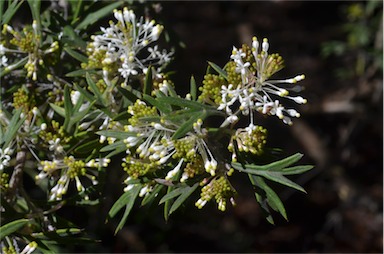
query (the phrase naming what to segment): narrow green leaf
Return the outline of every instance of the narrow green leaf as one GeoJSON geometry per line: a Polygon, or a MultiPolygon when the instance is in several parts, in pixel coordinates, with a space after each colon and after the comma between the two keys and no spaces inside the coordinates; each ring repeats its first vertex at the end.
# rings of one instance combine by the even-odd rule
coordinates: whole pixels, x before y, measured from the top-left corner
{"type": "Polygon", "coordinates": [[[24,122],[27,116],[27,115],[21,118],[20,117],[22,110],[21,108],[20,108],[16,110],[14,115],[13,115],[6,131],[4,135],[4,145],[2,145],[6,148],[12,140],[13,140],[21,126],[24,122]]]}
{"type": "Polygon", "coordinates": [[[56,105],[57,104],[49,103],[51,108],[58,114],[64,118],[65,118],[66,114],[65,109],[61,107],[56,105]]]}
{"type": "Polygon", "coordinates": [[[308,171],[312,169],[314,167],[311,165],[300,165],[298,166],[290,167],[282,169],[282,171],[279,171],[284,175],[290,175],[301,174],[308,171]]]}
{"type": "Polygon", "coordinates": [[[208,61],[208,63],[218,74],[219,72],[219,75],[223,77],[227,80],[228,76],[227,78],[227,73],[221,68],[219,66],[212,62],[208,61]]]}
{"type": "Polygon", "coordinates": [[[75,152],[82,153],[82,154],[91,152],[92,151],[100,145],[99,140],[95,139],[95,140],[90,141],[77,147],[76,146],[75,152]]]}
{"type": "Polygon", "coordinates": [[[82,119],[83,119],[86,114],[88,114],[88,113],[92,107],[95,102],[95,101],[93,102],[85,109],[79,112],[73,111],[75,112],[71,118],[70,117],[69,128],[73,127],[71,126],[77,123],[82,119]]]}
{"type": "Polygon", "coordinates": [[[111,137],[116,138],[122,140],[128,138],[128,137],[137,136],[137,133],[131,132],[120,131],[110,130],[104,130],[96,132],[96,134],[101,135],[108,137],[111,137]]]}
{"type": "Polygon", "coordinates": [[[77,84],[75,84],[76,90],[80,92],[82,95],[86,97],[88,101],[93,102],[95,100],[94,96],[84,89],[77,84]]]}
{"type": "Polygon", "coordinates": [[[7,9],[3,15],[2,17],[1,24],[1,25],[8,24],[9,22],[20,7],[24,2],[24,0],[19,1],[15,0],[13,1],[8,1],[8,5],[7,9]]]}
{"type": "Polygon", "coordinates": [[[171,105],[178,106],[182,108],[193,108],[197,109],[208,108],[212,108],[211,106],[205,105],[198,102],[185,99],[181,98],[171,97],[159,97],[161,98],[157,98],[157,100],[163,102],[163,103],[167,103],[171,105]]]}
{"type": "Polygon", "coordinates": [[[100,149],[100,152],[105,152],[115,150],[119,148],[123,148],[121,149],[126,150],[127,148],[125,142],[124,144],[124,140],[119,140],[121,141],[116,141],[113,143],[103,147],[103,148],[100,149]]]}
{"type": "Polygon", "coordinates": [[[127,192],[123,193],[123,194],[114,204],[110,210],[108,214],[109,219],[110,218],[113,218],[123,207],[127,205],[131,205],[133,206],[134,201],[139,193],[140,190],[142,186],[138,184],[132,188],[132,189],[127,192]]]}
{"type": "MultiPolygon", "coordinates": [[[[76,234],[80,234],[83,230],[76,228],[66,228],[62,229],[58,229],[53,232],[50,232],[56,234],[57,237],[64,237],[71,236],[76,234]]],[[[46,235],[46,232],[40,232],[36,233],[33,233],[33,237],[40,239],[50,239],[49,236],[46,235]]]]}
{"type": "Polygon", "coordinates": [[[120,146],[118,147],[110,153],[105,156],[105,158],[110,158],[115,155],[122,153],[125,154],[126,150],[127,150],[126,147],[122,147],[120,146]]]}
{"type": "Polygon", "coordinates": [[[86,79],[87,83],[88,84],[98,100],[100,102],[105,106],[106,106],[104,102],[104,100],[101,93],[99,89],[96,85],[94,81],[92,79],[89,73],[87,71],[86,75],[86,79]]]}
{"type": "Polygon", "coordinates": [[[81,30],[92,24],[97,22],[97,21],[110,14],[115,9],[119,7],[122,3],[121,1],[117,1],[119,2],[115,2],[104,7],[95,12],[93,12],[87,15],[82,22],[78,25],[77,24],[76,30],[81,30]]]}
{"type": "Polygon", "coordinates": [[[180,126],[174,134],[173,133],[172,139],[176,140],[182,137],[187,133],[193,128],[193,124],[199,120],[197,119],[201,119],[203,120],[206,116],[206,115],[205,111],[203,111],[195,114],[187,121],[180,126]]]}
{"type": "Polygon", "coordinates": [[[72,19],[71,25],[73,25],[78,19],[78,17],[82,7],[83,0],[75,0],[77,1],[72,0],[68,2],[72,3],[71,4],[73,14],[72,19]]]}
{"type": "Polygon", "coordinates": [[[137,101],[139,98],[139,97],[130,91],[119,86],[116,86],[117,90],[127,99],[131,102],[133,103],[137,101]]]}
{"type": "Polygon", "coordinates": [[[14,70],[20,67],[25,65],[27,63],[28,59],[28,57],[25,57],[23,58],[19,61],[17,63],[13,64],[12,65],[5,68],[0,68],[0,78],[14,70]]]}
{"type": "Polygon", "coordinates": [[[77,77],[81,76],[81,77],[85,76],[88,71],[89,73],[93,74],[97,72],[93,70],[82,69],[77,70],[73,71],[72,71],[64,75],[67,77],[77,77]]]}
{"type": "Polygon", "coordinates": [[[70,95],[69,87],[66,85],[64,89],[64,104],[65,114],[65,118],[63,126],[65,130],[69,133],[69,128],[68,128],[71,116],[72,116],[73,112],[73,107],[70,95]]]}
{"type": "Polygon", "coordinates": [[[259,187],[264,190],[266,195],[267,201],[271,208],[278,212],[287,220],[288,220],[285,208],[281,200],[278,196],[273,189],[271,189],[261,177],[251,175],[250,177],[252,177],[254,179],[255,183],[259,187]]]}
{"type": "MultiPolygon", "coordinates": [[[[279,172],[286,167],[298,161],[302,158],[303,154],[297,153],[293,155],[283,159],[269,164],[263,165],[259,165],[249,164],[245,165],[247,169],[254,170],[260,170],[275,171],[279,171],[279,172]]],[[[236,169],[241,169],[244,167],[239,163],[232,163],[232,166],[236,169]]]]}
{"type": "Polygon", "coordinates": [[[250,174],[248,174],[250,180],[253,186],[255,186],[256,190],[255,191],[255,195],[256,199],[260,206],[262,210],[261,210],[263,214],[266,219],[270,224],[274,225],[274,220],[272,216],[269,208],[265,191],[262,190],[256,182],[257,177],[258,178],[262,179],[260,177],[254,176],[250,174]]]}
{"type": "Polygon", "coordinates": [[[64,50],[71,56],[75,59],[83,63],[84,63],[88,62],[88,58],[84,55],[68,47],[64,47],[64,50]]]}
{"type": "Polygon", "coordinates": [[[152,76],[152,67],[150,66],[147,71],[145,78],[144,83],[143,93],[147,95],[150,95],[152,90],[153,83],[152,76]]]}
{"type": "Polygon", "coordinates": [[[153,202],[153,201],[157,196],[158,194],[165,186],[161,184],[157,184],[155,188],[147,195],[143,198],[141,205],[144,206],[153,202]]]}
{"type": "Polygon", "coordinates": [[[0,23],[2,23],[2,20],[1,20],[3,16],[4,10],[4,5],[5,1],[0,1],[0,23]]]}
{"type": "MultiPolygon", "coordinates": [[[[62,42],[67,45],[71,46],[75,48],[80,48],[84,50],[86,49],[87,44],[77,33],[72,26],[68,25],[65,25],[63,29],[63,35],[61,39],[62,42]]],[[[80,60],[82,55],[76,52],[76,51],[72,51],[72,52],[68,52],[71,56],[71,53],[73,52],[73,54],[72,56],[76,59],[82,62],[84,62],[80,60]]],[[[85,60],[86,63],[88,60],[88,58],[87,58],[83,60],[85,60]]]]}
{"type": "Polygon", "coordinates": [[[199,183],[195,183],[193,186],[189,187],[183,189],[183,193],[178,197],[172,205],[169,211],[169,215],[171,214],[178,209],[181,205],[196,189],[199,185],[199,183]]]}
{"type": "Polygon", "coordinates": [[[190,91],[191,97],[193,101],[196,101],[197,95],[197,89],[196,82],[194,76],[191,76],[190,83],[190,91]]]}
{"type": "Polygon", "coordinates": [[[27,0],[31,10],[33,20],[36,20],[38,31],[42,30],[40,29],[41,25],[40,18],[41,13],[40,15],[41,0],[27,0]]]}
{"type": "Polygon", "coordinates": [[[144,94],[142,98],[153,106],[155,107],[160,111],[164,113],[170,113],[172,110],[169,104],[163,102],[150,96],[146,94],[144,94]]]}
{"type": "Polygon", "coordinates": [[[159,204],[161,204],[180,195],[182,194],[184,189],[186,188],[184,187],[180,187],[182,188],[177,188],[169,192],[165,195],[163,196],[159,202],[159,204]]]}
{"type": "Polygon", "coordinates": [[[127,203],[126,206],[124,214],[117,227],[115,231],[115,236],[119,230],[122,229],[126,221],[128,216],[132,209],[136,199],[137,198],[141,188],[141,185],[137,186],[136,186],[128,192],[132,192],[130,198],[127,203]]]}
{"type": "Polygon", "coordinates": [[[300,186],[282,175],[281,173],[275,172],[258,171],[257,175],[259,175],[265,177],[265,178],[270,180],[295,189],[305,193],[307,192],[300,186]]]}
{"type": "Polygon", "coordinates": [[[0,227],[0,239],[2,239],[7,236],[15,232],[21,228],[26,224],[27,224],[29,220],[27,219],[20,219],[8,223],[0,227]]]}

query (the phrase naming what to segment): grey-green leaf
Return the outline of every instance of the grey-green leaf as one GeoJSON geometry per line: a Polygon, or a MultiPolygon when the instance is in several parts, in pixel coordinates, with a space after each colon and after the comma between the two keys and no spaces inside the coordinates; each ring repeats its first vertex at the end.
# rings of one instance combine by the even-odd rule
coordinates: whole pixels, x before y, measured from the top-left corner
{"type": "Polygon", "coordinates": [[[227,80],[227,74],[224,70],[214,63],[209,61],[208,62],[208,63],[215,71],[219,73],[219,75],[223,77],[227,80]]]}
{"type": "Polygon", "coordinates": [[[78,26],[77,24],[76,30],[81,30],[94,23],[104,17],[110,14],[111,14],[111,12],[122,4],[121,0],[117,2],[115,2],[108,5],[95,12],[88,14],[88,16],[84,18],[84,19],[78,26]]]}
{"type": "Polygon", "coordinates": [[[184,188],[182,193],[175,201],[172,205],[169,211],[169,215],[171,214],[179,208],[184,202],[196,189],[199,185],[199,183],[195,183],[194,185],[190,187],[184,188]]]}
{"type": "Polygon", "coordinates": [[[2,239],[7,236],[15,232],[21,228],[26,224],[27,224],[29,220],[27,219],[20,219],[8,223],[0,227],[0,239],[2,239]]]}

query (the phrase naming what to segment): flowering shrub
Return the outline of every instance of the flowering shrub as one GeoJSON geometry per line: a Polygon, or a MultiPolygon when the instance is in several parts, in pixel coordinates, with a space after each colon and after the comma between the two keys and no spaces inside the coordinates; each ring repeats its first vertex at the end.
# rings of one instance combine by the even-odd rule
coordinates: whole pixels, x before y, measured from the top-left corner
{"type": "Polygon", "coordinates": [[[237,193],[230,176],[234,174],[246,175],[255,190],[256,199],[266,213],[267,220],[273,224],[271,209],[287,218],[285,209],[277,194],[268,184],[274,182],[305,192],[303,188],[287,178],[286,175],[300,174],[312,169],[310,165],[292,166],[303,156],[299,153],[264,165],[258,165],[259,159],[266,154],[267,130],[257,124],[256,114],[276,116],[289,125],[293,124],[291,118],[301,116],[295,109],[284,107],[279,100],[291,100],[299,104],[307,103],[305,98],[288,93],[295,83],[304,79],[304,74],[281,80],[274,80],[272,76],[284,66],[281,55],[270,53],[268,40],[253,38],[252,44],[233,49],[224,68],[210,62],[201,86],[191,77],[189,93],[184,97],[177,94],[177,86],[166,71],[173,54],[172,50],[162,49],[160,43],[163,26],[147,17],[137,17],[133,10],[123,6],[122,2],[108,3],[96,12],[81,13],[80,8],[90,8],[94,3],[70,4],[70,14],[64,15],[52,6],[41,12],[40,1],[28,1],[34,19],[31,25],[26,25],[21,29],[10,25],[10,21],[22,2],[1,3],[2,21],[3,26],[0,46],[1,64],[0,158],[1,188],[1,231],[3,253],[31,253],[37,248],[43,251],[50,249],[49,240],[57,243],[82,231],[72,225],[59,225],[56,211],[67,204],[97,204],[102,196],[103,178],[112,170],[120,170],[125,180],[115,184],[122,184],[123,193],[110,209],[109,218],[115,217],[123,207],[125,212],[116,229],[121,230],[136,201],[147,207],[154,202],[164,206],[165,220],[188,200],[192,200],[199,209],[213,201],[222,212],[235,203],[237,193]],[[32,199],[23,184],[24,175],[30,176],[45,195],[39,200],[32,199]],[[88,27],[97,20],[109,15],[113,12],[114,19],[94,33],[88,27]],[[25,247],[20,252],[18,245],[25,247]]]}

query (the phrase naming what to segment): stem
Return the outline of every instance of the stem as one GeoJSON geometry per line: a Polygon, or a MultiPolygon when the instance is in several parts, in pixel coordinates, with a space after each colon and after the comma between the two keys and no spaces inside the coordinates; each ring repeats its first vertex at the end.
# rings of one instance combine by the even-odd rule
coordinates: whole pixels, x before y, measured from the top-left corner
{"type": "Polygon", "coordinates": [[[16,195],[18,191],[22,185],[23,181],[22,176],[23,178],[23,170],[26,159],[27,152],[27,148],[25,144],[22,144],[19,151],[17,152],[16,159],[16,164],[10,180],[9,183],[9,187],[6,193],[6,200],[10,203],[14,202],[16,199],[16,195]]]}

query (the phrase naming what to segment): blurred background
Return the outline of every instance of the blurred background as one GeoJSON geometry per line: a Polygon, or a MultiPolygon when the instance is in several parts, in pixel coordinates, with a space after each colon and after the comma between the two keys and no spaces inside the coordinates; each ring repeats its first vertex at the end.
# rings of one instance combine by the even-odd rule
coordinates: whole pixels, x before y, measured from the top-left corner
{"type": "Polygon", "coordinates": [[[219,212],[212,203],[199,211],[192,202],[175,213],[168,222],[164,221],[161,206],[150,211],[135,207],[125,227],[114,237],[114,230],[118,221],[105,222],[106,214],[121,193],[121,186],[116,184],[119,180],[111,174],[105,191],[108,195],[101,207],[84,209],[64,207],[61,213],[90,232],[95,232],[94,238],[101,240],[97,244],[78,246],[62,246],[69,252],[278,252],[354,252],[365,253],[382,252],[383,246],[383,70],[382,38],[383,6],[382,1],[254,1],[198,2],[170,1],[150,4],[174,40],[176,48],[175,62],[171,69],[178,69],[172,77],[180,93],[187,92],[190,76],[194,75],[198,83],[202,81],[207,65],[207,60],[222,66],[228,61],[233,46],[240,47],[242,43],[250,43],[252,36],[269,39],[271,52],[277,52],[285,58],[286,67],[277,74],[277,78],[306,74],[306,79],[300,83],[305,89],[301,92],[309,101],[298,109],[302,116],[289,128],[276,118],[260,119],[260,123],[269,130],[268,146],[282,148],[287,156],[300,151],[305,155],[300,163],[316,165],[312,171],[294,179],[308,191],[307,195],[282,188],[277,191],[286,206],[289,222],[276,216],[276,225],[270,225],[263,218],[252,191],[241,177],[236,180],[239,193],[236,207],[230,208],[225,213],[219,212]],[[179,47],[178,41],[184,42],[185,47],[179,47]]]}

